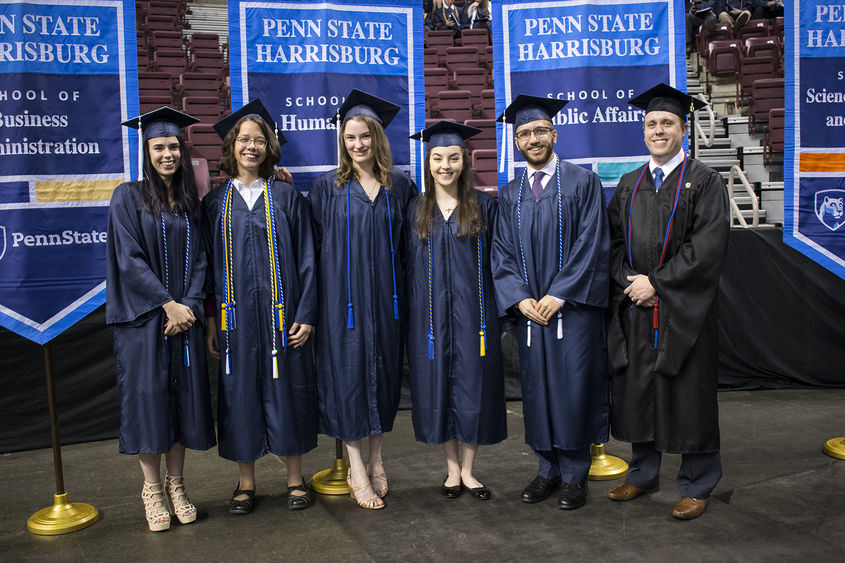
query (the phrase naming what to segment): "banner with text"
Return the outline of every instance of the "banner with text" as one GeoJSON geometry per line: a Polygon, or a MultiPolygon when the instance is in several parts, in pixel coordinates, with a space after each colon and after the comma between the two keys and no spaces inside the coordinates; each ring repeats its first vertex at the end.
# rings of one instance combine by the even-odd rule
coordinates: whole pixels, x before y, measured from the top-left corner
{"type": "Polygon", "coordinates": [[[396,167],[414,173],[418,159],[415,143],[408,136],[424,127],[423,44],[421,3],[398,0],[351,0],[347,2],[316,2],[310,1],[264,2],[229,0],[230,49],[229,53],[233,110],[256,98],[260,98],[288,140],[282,151],[282,164],[292,172],[298,190],[308,190],[317,176],[336,167],[338,159],[338,131],[333,121],[336,111],[352,88],[369,92],[397,104],[402,108],[386,131],[396,167]]]}
{"type": "Polygon", "coordinates": [[[785,114],[795,118],[786,120],[784,165],[784,242],[801,252],[841,277],[845,279],[845,4],[819,0],[810,0],[805,2],[794,2],[785,15],[785,114]]]}
{"type": "MultiPolygon", "coordinates": [[[[662,81],[683,90],[686,86],[684,2],[679,0],[565,0],[534,2],[503,0],[494,3],[494,79],[496,86],[496,112],[498,116],[520,93],[569,100],[553,122],[559,136],[555,149],[561,158],[597,171],[606,189],[615,187],[620,176],[644,163],[648,157],[642,134],[643,111],[628,105],[627,100],[662,81]]],[[[513,142],[513,127],[496,124],[499,147],[499,186],[514,177],[514,168],[524,162],[513,142]]]]}
{"type": "Polygon", "coordinates": [[[105,250],[108,202],[114,187],[129,178],[137,159],[137,138],[119,123],[138,113],[136,37],[134,3],[130,0],[42,0],[20,1],[0,0],[0,225],[0,325],[42,345],[52,339],[105,301],[105,250]]]}

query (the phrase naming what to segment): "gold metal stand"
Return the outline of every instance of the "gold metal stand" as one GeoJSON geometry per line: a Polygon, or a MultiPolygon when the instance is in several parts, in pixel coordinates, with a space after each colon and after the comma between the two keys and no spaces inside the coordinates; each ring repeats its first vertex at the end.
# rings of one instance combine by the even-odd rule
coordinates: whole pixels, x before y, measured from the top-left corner
{"type": "Polygon", "coordinates": [[[589,473],[589,480],[612,480],[624,476],[628,468],[628,464],[620,458],[614,456],[606,455],[603,444],[592,444],[590,450],[592,461],[589,473]]]}
{"type": "Polygon", "coordinates": [[[838,459],[845,460],[845,437],[838,437],[828,440],[825,444],[823,450],[825,454],[838,459]]]}
{"type": "Polygon", "coordinates": [[[43,346],[51,430],[51,437],[54,461],[54,466],[56,485],[56,492],[53,506],[42,509],[31,516],[27,522],[27,528],[31,533],[41,535],[56,535],[73,532],[87,527],[96,522],[99,515],[98,510],[90,505],[82,503],[69,503],[64,484],[57,415],[50,342],[43,346]]]}
{"type": "Polygon", "coordinates": [[[311,488],[317,493],[329,495],[344,495],[350,492],[346,479],[348,472],[348,467],[344,456],[342,440],[336,439],[336,456],[332,468],[320,471],[313,476],[310,483],[311,488]]]}

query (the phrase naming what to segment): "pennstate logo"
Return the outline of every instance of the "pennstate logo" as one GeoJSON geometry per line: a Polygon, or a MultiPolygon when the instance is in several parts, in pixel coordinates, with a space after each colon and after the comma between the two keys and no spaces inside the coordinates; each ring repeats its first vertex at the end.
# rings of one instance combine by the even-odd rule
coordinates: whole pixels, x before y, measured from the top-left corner
{"type": "Polygon", "coordinates": [[[818,218],[822,224],[832,231],[836,231],[845,224],[845,190],[839,189],[831,189],[815,192],[815,211],[818,218]]]}
{"type": "Polygon", "coordinates": [[[0,225],[0,260],[2,260],[6,250],[6,231],[5,226],[0,225]]]}

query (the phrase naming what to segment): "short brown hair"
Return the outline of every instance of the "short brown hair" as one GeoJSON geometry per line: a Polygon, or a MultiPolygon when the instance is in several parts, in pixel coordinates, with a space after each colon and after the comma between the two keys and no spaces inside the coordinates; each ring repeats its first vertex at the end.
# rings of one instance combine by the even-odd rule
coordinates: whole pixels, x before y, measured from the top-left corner
{"type": "Polygon", "coordinates": [[[221,170],[233,178],[238,175],[238,166],[235,156],[235,143],[241,127],[244,122],[248,120],[257,124],[267,140],[265,158],[259,168],[259,174],[261,178],[267,179],[274,175],[275,166],[280,160],[280,144],[276,135],[266,122],[259,115],[248,115],[239,119],[234,126],[226,135],[223,141],[221,159],[219,165],[221,170]]]}
{"type": "Polygon", "coordinates": [[[381,125],[371,117],[362,115],[351,117],[343,121],[338,133],[339,153],[336,184],[340,186],[346,183],[354,173],[353,162],[346,149],[343,136],[346,125],[350,120],[358,120],[367,125],[371,136],[371,149],[374,155],[374,173],[380,184],[389,190],[391,186],[391,176],[393,169],[393,160],[388,139],[381,125]]]}

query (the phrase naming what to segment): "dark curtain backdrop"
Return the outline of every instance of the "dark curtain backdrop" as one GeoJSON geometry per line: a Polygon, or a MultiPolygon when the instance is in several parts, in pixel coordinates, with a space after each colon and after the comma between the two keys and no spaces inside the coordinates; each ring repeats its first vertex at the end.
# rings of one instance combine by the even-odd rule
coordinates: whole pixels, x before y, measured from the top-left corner
{"type": "MultiPolygon", "coordinates": [[[[720,348],[720,386],[724,389],[807,387],[845,387],[845,282],[781,242],[782,231],[774,230],[732,230],[720,285],[719,302],[720,348]]],[[[103,307],[51,342],[62,444],[76,443],[116,437],[119,425],[119,405],[115,385],[111,328],[105,327],[103,307]]],[[[0,453],[50,446],[50,436],[42,347],[0,328],[0,453]]],[[[517,343],[508,336],[504,343],[506,393],[509,399],[520,398],[517,343]]],[[[213,392],[216,388],[216,364],[210,364],[213,392]]],[[[406,384],[403,388],[402,406],[410,406],[406,384]]]]}

